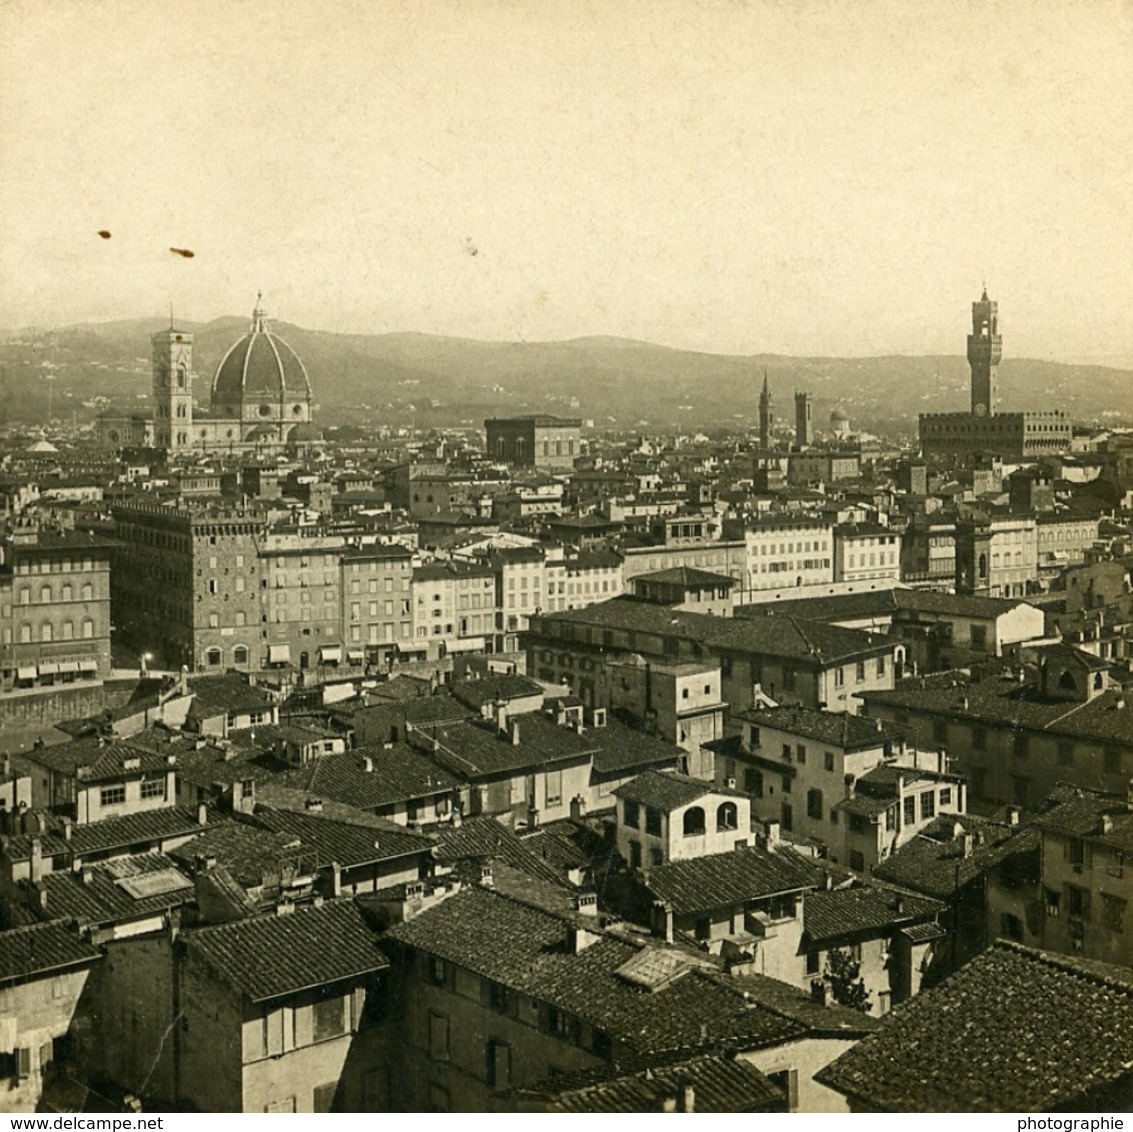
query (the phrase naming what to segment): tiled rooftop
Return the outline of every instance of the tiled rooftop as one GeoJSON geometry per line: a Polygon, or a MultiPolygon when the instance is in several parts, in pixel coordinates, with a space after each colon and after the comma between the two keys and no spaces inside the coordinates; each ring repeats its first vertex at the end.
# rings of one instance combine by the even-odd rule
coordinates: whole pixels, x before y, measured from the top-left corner
{"type": "Polygon", "coordinates": [[[645,875],[645,884],[655,897],[671,904],[678,915],[691,915],[782,893],[802,890],[817,886],[821,879],[820,871],[792,849],[782,845],[773,851],[758,847],[747,847],[685,860],[676,860],[650,868],[645,875]]]}
{"type": "Polygon", "coordinates": [[[282,774],[279,779],[284,785],[304,791],[312,797],[323,797],[369,810],[446,793],[457,787],[458,778],[415,747],[404,743],[395,743],[388,747],[378,744],[358,748],[340,755],[326,756],[313,760],[305,766],[282,774]]]}
{"type": "Polygon", "coordinates": [[[389,966],[373,933],[352,901],[339,900],[296,909],[288,914],[263,916],[186,932],[183,938],[186,951],[205,960],[224,981],[241,991],[255,1003],[367,975],[389,966]]]}
{"type": "Polygon", "coordinates": [[[91,963],[101,958],[101,953],[60,921],[17,927],[0,933],[0,986],[24,982],[63,970],[91,963]]]}
{"type": "Polygon", "coordinates": [[[901,1112],[974,1111],[1018,1112],[1091,1111],[1090,1090],[1124,1086],[1126,1097],[1133,1098],[1133,971],[1085,962],[1000,942],[975,958],[938,987],[919,994],[886,1017],[878,1030],[815,1075],[817,1080],[876,1110],[901,1112]]]}
{"type": "Polygon", "coordinates": [[[813,945],[859,935],[875,936],[888,933],[892,929],[935,919],[946,907],[941,902],[876,886],[859,885],[847,888],[808,892],[804,898],[803,917],[806,936],[813,945]]]}
{"type": "Polygon", "coordinates": [[[617,976],[616,971],[641,949],[626,939],[605,934],[575,955],[567,945],[567,920],[482,887],[467,888],[407,922],[392,927],[384,939],[425,951],[569,1012],[638,1053],[703,1049],[726,1043],[745,1050],[774,1045],[805,1035],[809,1027],[752,1001],[726,979],[693,967],[659,991],[649,993],[617,976]],[[471,922],[479,929],[468,931],[471,922]]]}
{"type": "Polygon", "coordinates": [[[683,806],[693,803],[709,794],[748,798],[739,792],[716,786],[710,782],[675,773],[648,770],[613,791],[615,796],[666,812],[671,812],[683,806]]]}

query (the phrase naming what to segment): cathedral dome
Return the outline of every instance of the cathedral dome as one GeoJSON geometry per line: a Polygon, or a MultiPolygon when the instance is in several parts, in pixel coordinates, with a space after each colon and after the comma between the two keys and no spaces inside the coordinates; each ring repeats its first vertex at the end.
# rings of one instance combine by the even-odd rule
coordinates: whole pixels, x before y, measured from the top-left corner
{"type": "Polygon", "coordinates": [[[267,329],[265,312],[257,302],[250,330],[228,350],[217,368],[212,384],[211,401],[214,412],[239,416],[284,419],[309,419],[311,392],[309,377],[302,362],[292,348],[280,337],[267,329]]]}

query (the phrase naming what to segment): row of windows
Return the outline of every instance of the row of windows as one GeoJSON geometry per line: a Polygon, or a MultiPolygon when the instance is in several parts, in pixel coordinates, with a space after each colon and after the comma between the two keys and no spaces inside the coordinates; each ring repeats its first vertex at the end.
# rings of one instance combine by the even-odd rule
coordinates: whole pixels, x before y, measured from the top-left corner
{"type": "MultiPolygon", "coordinates": [[[[70,602],[75,600],[75,589],[71,583],[64,583],[60,586],[58,600],[54,595],[55,591],[51,585],[45,584],[39,589],[39,602],[45,604],[60,602],[70,602]]],[[[86,582],[81,585],[79,592],[81,601],[94,601],[94,588],[92,583],[86,582]]],[[[21,586],[18,592],[18,604],[23,605],[32,604],[32,588],[27,586],[21,586]]]]}
{"type": "Polygon", "coordinates": [[[57,638],[55,627],[52,622],[41,622],[37,636],[33,627],[29,622],[20,623],[19,632],[19,642],[26,644],[37,640],[42,643],[48,643],[56,640],[93,639],[95,632],[95,622],[87,617],[78,625],[80,637],[76,638],[76,624],[70,620],[64,620],[59,626],[59,634],[57,638]]]}

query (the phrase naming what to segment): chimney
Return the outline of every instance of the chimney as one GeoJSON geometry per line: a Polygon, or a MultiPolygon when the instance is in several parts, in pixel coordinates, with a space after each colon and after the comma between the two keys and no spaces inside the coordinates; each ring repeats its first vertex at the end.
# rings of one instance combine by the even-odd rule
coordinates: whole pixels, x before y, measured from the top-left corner
{"type": "Polygon", "coordinates": [[[596,917],[598,913],[597,898],[596,893],[590,892],[580,892],[575,895],[573,899],[574,910],[579,914],[596,917]]]}
{"type": "Polygon", "coordinates": [[[534,806],[529,806],[527,812],[527,827],[529,831],[538,828],[540,820],[540,812],[538,808],[534,806]]]}
{"type": "Polygon", "coordinates": [[[692,1113],[696,1111],[695,1106],[695,1090],[692,1082],[685,1082],[680,1087],[678,1111],[682,1113],[692,1113]]]}
{"type": "Polygon", "coordinates": [[[1103,835],[1111,833],[1113,829],[1113,821],[1112,816],[1108,814],[1103,814],[1099,821],[1099,833],[1103,835]]]}
{"type": "Polygon", "coordinates": [[[462,814],[459,806],[455,806],[452,811],[452,816],[451,820],[452,828],[457,829],[461,828],[462,824],[462,814]]]}
{"type": "Polygon", "coordinates": [[[38,836],[33,836],[30,841],[29,864],[29,877],[32,883],[36,883],[42,878],[43,872],[42,843],[38,836]]]}
{"type": "Polygon", "coordinates": [[[971,858],[975,845],[975,839],[973,834],[965,831],[961,836],[962,852],[962,856],[966,859],[971,858]]]}
{"type": "Polygon", "coordinates": [[[577,821],[582,819],[585,815],[586,811],[586,806],[584,798],[580,795],[576,795],[571,801],[570,806],[570,815],[572,819],[577,821]]]}
{"type": "Polygon", "coordinates": [[[369,756],[365,756],[363,759],[363,769],[365,773],[373,773],[374,769],[373,759],[369,756]]]}
{"type": "Polygon", "coordinates": [[[6,754],[3,757],[3,776],[5,780],[11,777],[11,759],[10,755],[6,754]]]}
{"type": "Polygon", "coordinates": [[[519,720],[515,719],[508,720],[508,732],[511,744],[517,747],[520,743],[520,733],[519,720]]]}
{"type": "Polygon", "coordinates": [[[295,903],[289,899],[284,899],[278,903],[275,910],[277,917],[280,917],[293,914],[295,910],[295,903]]]}
{"type": "Polygon", "coordinates": [[[342,868],[339,862],[333,861],[331,865],[332,893],[333,898],[337,898],[341,896],[342,888],[341,875],[342,877],[342,868]]]}
{"type": "Polygon", "coordinates": [[[307,813],[320,814],[323,812],[323,800],[320,798],[309,798],[305,800],[305,810],[307,813]]]}
{"type": "Polygon", "coordinates": [[[83,885],[90,886],[93,881],[93,870],[89,867],[83,867],[80,874],[83,885]]]}
{"type": "Polygon", "coordinates": [[[182,664],[180,671],[179,686],[178,691],[181,696],[186,696],[188,693],[188,667],[182,664]]]}
{"type": "Polygon", "coordinates": [[[674,914],[672,906],[664,901],[658,900],[653,902],[652,913],[652,926],[653,934],[664,939],[666,943],[672,943],[674,939],[674,914]]]}
{"type": "Polygon", "coordinates": [[[764,823],[766,848],[771,851],[776,850],[780,843],[780,822],[773,820],[769,820],[764,823]]]}
{"type": "Polygon", "coordinates": [[[854,785],[856,780],[854,775],[846,773],[843,778],[844,790],[844,798],[849,801],[854,795],[854,785]]]}
{"type": "Polygon", "coordinates": [[[62,822],[64,839],[69,842],[72,840],[73,832],[73,823],[72,819],[68,817],[64,817],[62,822]]]}
{"type": "Polygon", "coordinates": [[[1020,807],[1012,805],[1007,807],[1007,821],[1010,826],[1018,826],[1020,819],[1020,807]]]}
{"type": "Polygon", "coordinates": [[[486,863],[480,866],[479,877],[479,882],[482,887],[494,888],[494,880],[492,868],[490,864],[486,863]]]}
{"type": "Polygon", "coordinates": [[[507,732],[508,716],[507,708],[505,704],[497,702],[495,706],[495,716],[497,729],[501,734],[507,732]]]}
{"type": "Polygon", "coordinates": [[[206,803],[202,802],[198,805],[197,812],[197,824],[201,826],[207,826],[209,821],[208,815],[208,811],[206,803]]]}

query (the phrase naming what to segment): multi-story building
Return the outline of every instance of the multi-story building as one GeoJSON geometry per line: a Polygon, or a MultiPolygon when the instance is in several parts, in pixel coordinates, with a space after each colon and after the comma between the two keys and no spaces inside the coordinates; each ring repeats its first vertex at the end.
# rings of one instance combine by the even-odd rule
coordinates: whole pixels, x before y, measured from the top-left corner
{"type": "Polygon", "coordinates": [[[891,585],[901,580],[901,534],[891,528],[874,523],[840,523],[834,527],[834,581],[839,582],[887,582],[891,585]]]}
{"type": "Polygon", "coordinates": [[[776,614],[773,608],[750,618],[736,619],[673,611],[664,606],[623,598],[564,614],[545,614],[532,620],[528,641],[529,663],[540,679],[566,683],[590,706],[609,706],[607,694],[596,674],[620,654],[673,663],[688,660],[715,660],[720,666],[722,699],[735,710],[750,706],[757,696],[834,711],[858,710],[857,695],[871,689],[893,688],[896,668],[904,663],[905,644],[867,633],[776,614]]]}
{"type": "Polygon", "coordinates": [[[788,458],[787,467],[787,480],[790,485],[823,484],[858,478],[861,470],[861,453],[855,450],[812,450],[802,452],[792,452],[788,458]]]}
{"type": "Polygon", "coordinates": [[[348,655],[364,649],[366,659],[374,663],[388,664],[399,651],[411,651],[414,647],[413,552],[398,544],[345,548],[340,559],[342,578],[340,588],[343,598],[345,636],[348,655]]]}
{"type": "Polygon", "coordinates": [[[1108,662],[1066,645],[1050,645],[1036,651],[1042,656],[1038,673],[1020,671],[966,680],[955,672],[904,682],[897,689],[864,693],[865,714],[903,727],[920,750],[944,750],[950,758],[950,768],[967,776],[969,809],[988,815],[1006,804],[1033,808],[1060,783],[1124,793],[1133,767],[1133,731],[1124,691],[1112,685],[1108,662]]]}
{"type": "Polygon", "coordinates": [[[547,559],[545,565],[545,610],[550,611],[565,611],[583,607],[615,596],[623,591],[622,558],[614,552],[602,550],[584,550],[575,555],[547,559]]]}
{"type": "Polygon", "coordinates": [[[140,655],[153,654],[155,661],[171,667],[186,665],[192,670],[245,668],[262,664],[261,584],[257,547],[268,526],[263,515],[255,510],[206,506],[190,507],[130,502],[112,508],[117,539],[111,576],[111,605],[117,634],[140,655]]]}
{"type": "Polygon", "coordinates": [[[1086,559],[1086,553],[1098,540],[1100,521],[1098,517],[1069,512],[1055,512],[1036,515],[1036,545],[1038,570],[1040,575],[1056,575],[1069,566],[1081,565],[1086,559]]]}
{"type": "Polygon", "coordinates": [[[412,572],[411,588],[413,617],[413,648],[425,651],[430,659],[449,653],[464,651],[483,651],[496,631],[496,572],[485,563],[453,561],[417,565],[412,572]]]}
{"type": "Polygon", "coordinates": [[[791,707],[735,713],[743,733],[716,746],[716,780],[740,786],[752,796],[753,814],[760,820],[776,822],[799,838],[826,846],[830,859],[864,872],[917,834],[939,812],[965,812],[963,777],[944,772],[938,755],[924,756],[909,748],[900,728],[882,726],[878,720],[791,707]]]}
{"type": "Polygon", "coordinates": [[[89,535],[75,532],[25,531],[15,533],[0,551],[0,692],[88,683],[109,676],[111,667],[110,642],[111,612],[110,545],[89,535]]]}
{"type": "Polygon", "coordinates": [[[484,559],[495,577],[495,615],[494,652],[512,652],[518,647],[519,635],[527,630],[530,618],[544,607],[544,585],[545,563],[543,550],[536,548],[517,548],[494,550],[484,559]]]}
{"type": "Polygon", "coordinates": [[[521,417],[490,419],[485,421],[487,454],[489,459],[514,465],[550,469],[569,469],[573,467],[574,459],[581,454],[581,419],[564,418],[548,415],[534,415],[521,417]]]}
{"type": "Polygon", "coordinates": [[[1041,838],[1041,929],[1038,947],[1133,968],[1133,922],[1130,918],[1130,905],[1133,901],[1133,792],[1109,794],[1063,786],[1054,791],[1053,804],[1035,819],[1041,838]]]}
{"type": "Polygon", "coordinates": [[[1037,528],[1035,516],[1006,513],[991,513],[958,520],[956,530],[956,571],[955,584],[957,593],[997,597],[1021,596],[1037,588],[1038,564],[1037,528]]]}
{"type": "MultiPolygon", "coordinates": [[[[344,651],[344,613],[361,623],[361,597],[343,596],[341,567],[345,540],[340,536],[309,535],[301,532],[265,532],[258,538],[256,548],[261,587],[264,649],[261,643],[255,652],[258,662],[297,664],[300,669],[342,665],[350,661],[344,651]]],[[[360,641],[354,647],[356,662],[362,661],[360,641]]]]}
{"type": "Polygon", "coordinates": [[[736,601],[747,601],[755,591],[776,590],[829,583],[834,580],[833,532],[831,524],[825,520],[800,516],[768,518],[746,528],[744,535],[747,562],[742,590],[736,601]]]}

